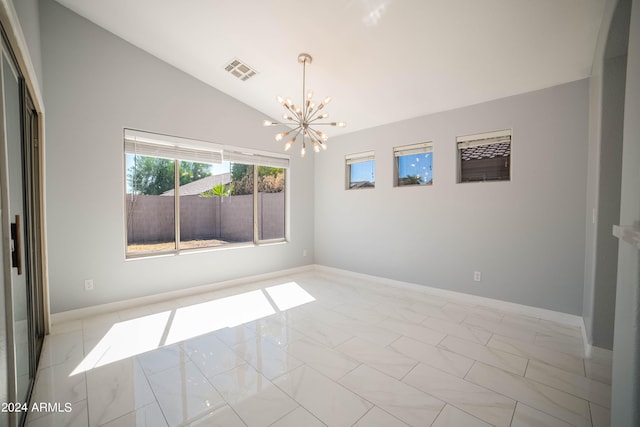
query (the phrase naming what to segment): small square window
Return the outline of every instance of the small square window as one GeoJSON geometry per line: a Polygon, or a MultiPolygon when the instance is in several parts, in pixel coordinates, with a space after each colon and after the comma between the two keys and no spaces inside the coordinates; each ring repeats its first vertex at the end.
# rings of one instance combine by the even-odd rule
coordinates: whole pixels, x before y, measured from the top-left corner
{"type": "Polygon", "coordinates": [[[346,166],[346,179],[347,189],[374,188],[375,186],[375,161],[374,152],[367,152],[363,153],[353,154],[345,156],[346,166]]]}
{"type": "Polygon", "coordinates": [[[511,130],[499,131],[466,136],[457,138],[457,142],[459,163],[459,173],[458,182],[499,181],[510,181],[511,134],[511,130]]]}
{"type": "Polygon", "coordinates": [[[422,185],[431,185],[433,182],[433,163],[432,142],[421,143],[394,148],[394,154],[395,162],[394,166],[395,176],[395,186],[422,185]]]}

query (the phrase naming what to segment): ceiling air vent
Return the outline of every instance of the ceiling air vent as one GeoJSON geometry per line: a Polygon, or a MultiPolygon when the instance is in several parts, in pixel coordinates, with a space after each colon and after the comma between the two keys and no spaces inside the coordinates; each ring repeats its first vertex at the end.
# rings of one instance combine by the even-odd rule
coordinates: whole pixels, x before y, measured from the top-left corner
{"type": "Polygon", "coordinates": [[[257,72],[250,67],[244,63],[237,59],[233,59],[229,64],[225,66],[225,70],[241,80],[245,81],[257,74],[257,72]]]}

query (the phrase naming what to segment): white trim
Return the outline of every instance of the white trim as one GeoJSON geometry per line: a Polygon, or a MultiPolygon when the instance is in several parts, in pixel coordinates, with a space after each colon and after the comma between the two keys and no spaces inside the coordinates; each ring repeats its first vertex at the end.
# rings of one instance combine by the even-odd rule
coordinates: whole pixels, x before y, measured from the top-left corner
{"type": "Polygon", "coordinates": [[[173,145],[157,143],[145,142],[128,138],[125,135],[125,154],[131,154],[135,156],[147,156],[156,157],[173,160],[175,159],[183,161],[201,163],[218,164],[222,163],[222,152],[208,149],[202,149],[184,146],[173,145]]]}
{"type": "Polygon", "coordinates": [[[375,152],[373,151],[369,151],[365,152],[345,155],[345,160],[347,165],[374,160],[375,160],[375,152]]]}
{"type": "Polygon", "coordinates": [[[511,128],[505,130],[495,131],[476,134],[462,136],[458,136],[455,140],[459,143],[470,141],[475,141],[487,139],[501,139],[506,137],[511,138],[512,134],[511,128]]]}
{"type": "Polygon", "coordinates": [[[173,291],[115,302],[103,304],[57,313],[51,314],[51,321],[52,325],[77,320],[136,307],[143,305],[157,303],[195,295],[222,289],[276,278],[288,275],[305,273],[314,271],[314,265],[311,264],[303,266],[274,272],[265,273],[199,286],[173,291]]]}
{"type": "Polygon", "coordinates": [[[458,149],[462,150],[463,149],[481,146],[506,143],[511,143],[512,136],[512,132],[509,128],[508,130],[504,130],[464,136],[460,136],[456,138],[458,149]]]}
{"type": "MultiPolygon", "coordinates": [[[[288,168],[290,161],[289,155],[215,143],[207,141],[143,131],[124,127],[125,152],[135,154],[135,146],[139,145],[147,150],[148,155],[153,155],[152,150],[155,145],[158,150],[165,151],[170,155],[162,154],[155,156],[190,161],[200,161],[197,159],[186,158],[182,159],[176,155],[179,148],[185,151],[202,152],[202,156],[208,153],[215,158],[210,162],[219,163],[223,160],[227,161],[240,162],[280,168],[288,168]]],[[[143,149],[142,155],[146,155],[143,149]]]]}
{"type": "Polygon", "coordinates": [[[458,143],[458,149],[462,150],[464,149],[482,146],[498,144],[509,143],[511,142],[510,136],[509,138],[499,138],[485,139],[474,141],[462,142],[458,143]]]}
{"type": "Polygon", "coordinates": [[[125,128],[124,131],[124,136],[125,142],[136,143],[142,143],[172,147],[176,147],[205,150],[216,152],[221,152],[222,148],[216,144],[187,138],[148,132],[125,128]]]}
{"type": "Polygon", "coordinates": [[[585,321],[584,317],[583,320],[580,326],[581,332],[584,348],[584,352],[585,358],[591,358],[592,354],[593,347],[587,335],[587,330],[585,322],[585,321]]]}
{"type": "Polygon", "coordinates": [[[536,307],[468,294],[460,292],[431,287],[430,286],[394,280],[325,266],[316,264],[315,268],[317,272],[361,279],[384,285],[405,289],[409,289],[424,293],[452,299],[469,304],[469,303],[487,306],[512,313],[522,314],[542,319],[561,323],[575,327],[584,327],[583,318],[579,316],[536,307]]]}
{"type": "Polygon", "coordinates": [[[425,153],[432,152],[432,148],[433,142],[424,142],[422,143],[414,144],[402,146],[394,147],[394,156],[397,157],[405,156],[415,154],[420,154],[425,153]]]}
{"type": "Polygon", "coordinates": [[[0,20],[3,22],[5,31],[15,55],[19,67],[22,72],[31,95],[35,107],[39,114],[43,114],[45,109],[42,94],[31,57],[18,16],[12,1],[6,0],[0,0],[0,20]]]}
{"type": "Polygon", "coordinates": [[[378,284],[403,289],[408,289],[423,293],[452,299],[463,303],[481,305],[502,310],[507,312],[526,315],[567,325],[581,328],[585,345],[585,353],[587,358],[591,357],[603,360],[611,360],[612,351],[589,345],[586,337],[583,318],[579,316],[531,306],[494,299],[407,282],[399,281],[316,264],[310,264],[304,266],[219,282],[210,284],[122,301],[93,306],[51,314],[52,324],[57,324],[127,309],[147,304],[151,304],[213,291],[276,278],[289,275],[316,272],[322,274],[365,280],[378,284]]]}

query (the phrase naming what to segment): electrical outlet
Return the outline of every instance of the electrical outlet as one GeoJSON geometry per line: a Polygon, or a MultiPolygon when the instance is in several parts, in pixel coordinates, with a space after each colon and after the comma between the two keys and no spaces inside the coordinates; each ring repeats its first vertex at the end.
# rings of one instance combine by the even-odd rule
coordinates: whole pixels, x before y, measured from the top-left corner
{"type": "Polygon", "coordinates": [[[306,257],[307,255],[307,249],[305,249],[307,248],[303,249],[302,254],[303,257],[306,257]]]}
{"type": "Polygon", "coordinates": [[[94,284],[92,279],[88,279],[84,281],[84,287],[85,291],[90,291],[94,289],[94,284]]]}
{"type": "Polygon", "coordinates": [[[480,282],[481,280],[481,272],[479,271],[475,271],[474,273],[473,280],[477,282],[480,282]]]}

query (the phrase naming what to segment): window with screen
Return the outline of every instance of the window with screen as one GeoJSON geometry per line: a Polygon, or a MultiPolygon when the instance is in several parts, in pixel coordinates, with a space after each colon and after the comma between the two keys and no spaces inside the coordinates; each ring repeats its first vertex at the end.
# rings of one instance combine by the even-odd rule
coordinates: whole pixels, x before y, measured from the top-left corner
{"type": "Polygon", "coordinates": [[[433,184],[433,163],[432,142],[425,142],[423,143],[414,144],[394,148],[394,172],[394,186],[429,185],[433,184]]]}
{"type": "Polygon", "coordinates": [[[285,240],[285,195],[288,158],[267,153],[125,129],[124,142],[125,166],[126,256],[138,256],[241,244],[252,244],[285,240]]]}
{"type": "Polygon", "coordinates": [[[374,152],[366,152],[348,155],[345,157],[346,171],[346,189],[354,189],[375,188],[375,159],[374,152]]]}
{"type": "Polygon", "coordinates": [[[457,142],[459,165],[459,171],[458,182],[508,181],[510,180],[511,155],[511,130],[503,130],[499,131],[465,136],[457,138],[457,142]]]}

